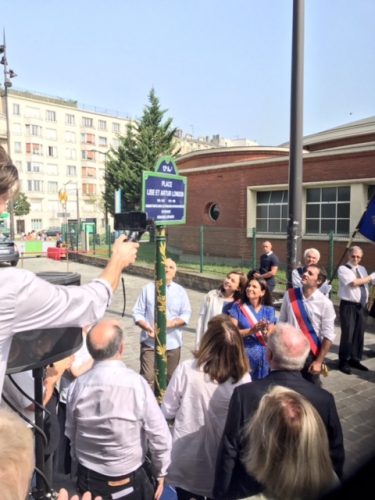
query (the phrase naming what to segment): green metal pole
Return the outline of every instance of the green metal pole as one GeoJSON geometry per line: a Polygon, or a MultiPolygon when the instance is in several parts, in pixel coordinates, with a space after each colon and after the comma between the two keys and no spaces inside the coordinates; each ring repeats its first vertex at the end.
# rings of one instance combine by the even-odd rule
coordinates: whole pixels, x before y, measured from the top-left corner
{"type": "Polygon", "coordinates": [[[204,228],[202,225],[200,228],[200,273],[203,273],[204,271],[204,228]]]}
{"type": "Polygon", "coordinates": [[[252,231],[252,269],[255,269],[256,267],[256,239],[257,231],[255,227],[254,227],[252,231]]]}
{"type": "Polygon", "coordinates": [[[332,277],[334,265],[334,232],[332,231],[330,231],[329,236],[329,257],[328,274],[330,280],[332,277]]]}
{"type": "Polygon", "coordinates": [[[167,322],[166,311],[166,275],[165,271],[166,257],[166,237],[165,226],[156,226],[156,248],[155,271],[155,323],[154,327],[155,337],[155,395],[159,404],[161,405],[167,385],[167,357],[166,334],[166,326],[167,322]]]}

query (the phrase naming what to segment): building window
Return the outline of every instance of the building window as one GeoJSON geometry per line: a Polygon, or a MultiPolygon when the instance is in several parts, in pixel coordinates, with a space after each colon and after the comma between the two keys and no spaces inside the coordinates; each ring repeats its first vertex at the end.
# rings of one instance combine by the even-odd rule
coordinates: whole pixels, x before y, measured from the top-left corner
{"type": "Polygon", "coordinates": [[[31,229],[34,230],[38,230],[42,229],[42,219],[31,219],[31,229]]]}
{"type": "Polygon", "coordinates": [[[25,116],[27,117],[40,118],[40,109],[38,108],[33,107],[29,106],[26,106],[26,111],[25,116]]]}
{"type": "Polygon", "coordinates": [[[98,124],[99,128],[99,130],[103,130],[106,131],[107,129],[107,122],[103,120],[99,120],[98,124]]]}
{"type": "Polygon", "coordinates": [[[76,157],[76,151],[75,149],[67,148],[66,149],[66,159],[74,159],[75,161],[76,157]]]}
{"type": "Polygon", "coordinates": [[[38,155],[42,155],[42,147],[40,144],[30,143],[26,143],[26,153],[30,153],[38,155]]]}
{"type": "Polygon", "coordinates": [[[75,115],[70,114],[66,114],[65,123],[71,125],[75,125],[75,115]]]}
{"type": "Polygon", "coordinates": [[[22,131],[21,124],[19,123],[14,123],[13,126],[13,134],[16,135],[21,135],[22,131]]]}
{"type": "Polygon", "coordinates": [[[55,129],[46,128],[46,137],[47,139],[56,140],[57,138],[57,130],[55,129]]]}
{"type": "Polygon", "coordinates": [[[349,233],[350,219],[350,186],[343,187],[312,188],[306,190],[306,232],[314,234],[325,234],[331,231],[337,234],[344,233],[349,233]]]}
{"type": "Polygon", "coordinates": [[[17,104],[13,103],[13,114],[16,115],[20,115],[20,108],[19,104],[17,104]]]}
{"type": "Polygon", "coordinates": [[[42,165],[39,163],[31,162],[27,162],[27,171],[30,172],[35,172],[40,173],[42,170],[42,165]]]}
{"type": "Polygon", "coordinates": [[[67,168],[67,175],[72,176],[76,176],[76,166],[68,165],[67,168]]]}
{"type": "Polygon", "coordinates": [[[112,132],[115,133],[120,133],[120,124],[118,123],[112,123],[112,132]]]}
{"type": "Polygon", "coordinates": [[[58,165],[54,164],[47,164],[47,166],[46,170],[48,175],[58,175],[58,165]]]}
{"type": "Polygon", "coordinates": [[[58,191],[58,182],[53,182],[49,181],[47,185],[48,192],[51,193],[57,193],[58,191]]]}
{"type": "Polygon", "coordinates": [[[81,142],[84,143],[91,144],[95,144],[95,136],[93,134],[89,134],[83,133],[81,135],[81,142]]]}
{"type": "Polygon", "coordinates": [[[26,134],[29,135],[38,136],[42,136],[42,127],[37,125],[26,125],[26,134]]]}
{"type": "Polygon", "coordinates": [[[91,177],[96,178],[96,169],[92,167],[82,167],[82,177],[91,177]]]}
{"type": "Polygon", "coordinates": [[[47,156],[50,157],[57,157],[57,147],[48,146],[47,149],[47,156]]]}
{"type": "Polygon", "coordinates": [[[95,184],[91,184],[85,183],[87,184],[82,184],[82,192],[84,195],[91,194],[96,194],[96,186],[95,184]]]}
{"type": "Polygon", "coordinates": [[[51,200],[49,201],[48,202],[48,211],[51,212],[57,212],[59,210],[58,201],[51,200]]]}
{"type": "Polygon", "coordinates": [[[281,191],[261,191],[257,192],[256,226],[258,231],[269,233],[286,233],[287,225],[288,191],[285,190],[281,191]]]}
{"type": "Polygon", "coordinates": [[[18,160],[16,161],[14,161],[14,163],[18,171],[21,172],[22,170],[22,162],[18,160]]]}
{"type": "Polygon", "coordinates": [[[216,204],[211,204],[208,211],[209,217],[210,215],[211,220],[215,221],[218,220],[220,213],[220,209],[218,205],[216,204]]]}
{"type": "Polygon", "coordinates": [[[105,146],[106,148],[107,144],[107,138],[105,137],[99,137],[99,146],[105,146]]]}
{"type": "Polygon", "coordinates": [[[35,180],[28,180],[27,183],[28,187],[28,191],[43,191],[43,181],[35,180]]]}
{"type": "Polygon", "coordinates": [[[22,151],[21,146],[21,142],[15,142],[14,145],[14,152],[17,153],[21,153],[22,151]]]}
{"type": "Polygon", "coordinates": [[[83,117],[82,120],[82,125],[83,127],[87,127],[92,128],[93,126],[93,119],[91,118],[83,117]]]}
{"type": "Polygon", "coordinates": [[[94,161],[95,159],[95,152],[91,151],[82,150],[81,153],[81,159],[83,160],[87,160],[94,161]]]}
{"type": "Polygon", "coordinates": [[[42,202],[40,201],[32,201],[31,199],[30,203],[31,207],[31,211],[42,211],[42,202]]]}
{"type": "Polygon", "coordinates": [[[67,132],[69,131],[65,132],[65,141],[68,142],[76,142],[76,136],[75,132],[67,132]]]}
{"type": "Polygon", "coordinates": [[[47,110],[46,113],[46,120],[49,121],[55,122],[56,120],[56,113],[55,111],[47,110]]]}
{"type": "Polygon", "coordinates": [[[114,149],[118,149],[119,145],[119,140],[117,139],[113,139],[112,144],[114,149]]]}

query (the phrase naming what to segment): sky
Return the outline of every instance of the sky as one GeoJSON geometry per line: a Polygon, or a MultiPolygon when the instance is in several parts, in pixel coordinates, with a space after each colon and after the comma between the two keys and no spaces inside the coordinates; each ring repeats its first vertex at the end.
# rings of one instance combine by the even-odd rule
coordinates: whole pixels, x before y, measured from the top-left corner
{"type": "MultiPolygon", "coordinates": [[[[141,117],[150,90],[153,86],[163,109],[169,109],[165,116],[173,117],[173,125],[197,137],[218,134],[229,139],[245,138],[255,140],[261,145],[276,146],[289,140],[292,25],[293,0],[11,0],[3,0],[0,12],[0,27],[5,28],[8,66],[19,75],[13,82],[14,87],[75,100],[85,104],[118,111],[137,117],[141,117]]],[[[375,0],[305,0],[304,94],[304,136],[375,115],[375,0]]]]}

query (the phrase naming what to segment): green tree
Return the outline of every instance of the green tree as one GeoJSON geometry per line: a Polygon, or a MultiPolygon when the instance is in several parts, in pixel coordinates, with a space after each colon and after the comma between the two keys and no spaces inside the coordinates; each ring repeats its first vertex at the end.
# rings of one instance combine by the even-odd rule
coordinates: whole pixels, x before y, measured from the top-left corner
{"type": "Polygon", "coordinates": [[[168,118],[163,122],[166,110],[162,110],[158,99],[153,88],[152,88],[148,97],[149,103],[145,108],[141,120],[127,124],[126,135],[119,138],[120,143],[117,151],[112,150],[107,162],[105,179],[106,185],[105,202],[110,213],[114,213],[114,190],[122,189],[122,211],[137,210],[141,209],[142,191],[142,171],[153,170],[157,160],[162,155],[177,156],[175,136],[177,128],[172,128],[172,118],[168,118]]]}
{"type": "Polygon", "coordinates": [[[30,212],[31,205],[27,198],[27,197],[24,193],[20,192],[14,199],[13,201],[14,209],[14,215],[18,217],[27,216],[30,212]]]}

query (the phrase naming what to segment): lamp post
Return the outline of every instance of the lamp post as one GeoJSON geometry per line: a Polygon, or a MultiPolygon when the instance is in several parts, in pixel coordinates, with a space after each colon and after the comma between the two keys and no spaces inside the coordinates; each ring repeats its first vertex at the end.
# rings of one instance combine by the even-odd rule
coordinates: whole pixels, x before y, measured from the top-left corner
{"type": "Polygon", "coordinates": [[[105,185],[104,198],[105,218],[105,225],[107,229],[108,223],[108,209],[106,199],[106,183],[107,163],[107,158],[108,152],[109,154],[111,150],[109,150],[105,152],[100,151],[95,149],[91,149],[90,152],[98,153],[100,154],[104,154],[105,156],[104,166],[105,178],[105,185]]]}
{"type": "MultiPolygon", "coordinates": [[[[5,29],[3,32],[3,45],[0,45],[0,54],[4,54],[3,55],[0,62],[4,67],[4,93],[2,96],[4,100],[5,106],[6,125],[7,139],[7,146],[9,157],[11,153],[10,146],[10,135],[8,97],[8,90],[12,85],[10,79],[16,77],[17,75],[12,69],[8,70],[7,67],[6,46],[5,29]]],[[[14,219],[14,206],[12,198],[8,203],[9,210],[10,224],[10,236],[13,240],[15,236],[14,219]]]]}
{"type": "MultiPolygon", "coordinates": [[[[77,187],[73,188],[70,188],[70,190],[75,190],[76,192],[76,207],[77,219],[78,233],[80,230],[80,221],[79,202],[79,193],[78,195],[79,188],[77,187]]],[[[64,189],[66,189],[65,187],[74,181],[70,180],[68,182],[64,183],[64,189]]]]}

